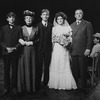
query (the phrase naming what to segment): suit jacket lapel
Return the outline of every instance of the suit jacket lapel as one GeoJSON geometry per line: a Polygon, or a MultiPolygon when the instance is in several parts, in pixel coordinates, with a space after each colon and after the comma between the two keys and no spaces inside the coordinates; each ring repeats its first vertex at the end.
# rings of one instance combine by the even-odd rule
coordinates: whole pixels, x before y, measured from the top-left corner
{"type": "Polygon", "coordinates": [[[28,39],[29,40],[33,37],[35,33],[35,30],[32,26],[32,30],[30,36],[27,30],[26,26],[23,26],[23,31],[24,37],[25,35],[28,39]]]}
{"type": "Polygon", "coordinates": [[[11,30],[8,24],[7,28],[8,26],[8,34],[11,33],[9,34],[13,34],[17,27],[15,26],[14,25],[12,29],[11,30]]]}
{"type": "Polygon", "coordinates": [[[74,28],[73,31],[74,29],[73,34],[74,36],[80,28],[84,26],[85,22],[83,19],[79,25],[77,25],[76,21],[74,24],[74,28]]]}

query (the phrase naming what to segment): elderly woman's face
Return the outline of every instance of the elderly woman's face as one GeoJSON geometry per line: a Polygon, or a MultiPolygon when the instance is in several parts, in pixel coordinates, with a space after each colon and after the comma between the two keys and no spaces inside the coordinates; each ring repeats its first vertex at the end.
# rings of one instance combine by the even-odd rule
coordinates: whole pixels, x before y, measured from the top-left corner
{"type": "Polygon", "coordinates": [[[59,16],[57,18],[57,22],[59,25],[63,25],[64,24],[64,20],[63,17],[59,16]]]}
{"type": "Polygon", "coordinates": [[[33,21],[33,17],[29,16],[25,16],[25,21],[27,25],[33,24],[32,23],[33,21]]]}

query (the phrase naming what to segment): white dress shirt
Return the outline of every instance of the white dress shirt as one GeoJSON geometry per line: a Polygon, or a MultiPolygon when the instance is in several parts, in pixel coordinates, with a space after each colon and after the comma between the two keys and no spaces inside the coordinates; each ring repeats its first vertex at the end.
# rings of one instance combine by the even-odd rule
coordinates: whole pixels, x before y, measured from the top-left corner
{"type": "Polygon", "coordinates": [[[42,23],[46,28],[48,24],[48,22],[42,21],[42,23]]]}
{"type": "Polygon", "coordinates": [[[81,20],[76,20],[77,25],[79,25],[81,22],[81,20]]]}
{"type": "Polygon", "coordinates": [[[32,27],[26,27],[29,35],[30,35],[32,31],[32,27]]]}

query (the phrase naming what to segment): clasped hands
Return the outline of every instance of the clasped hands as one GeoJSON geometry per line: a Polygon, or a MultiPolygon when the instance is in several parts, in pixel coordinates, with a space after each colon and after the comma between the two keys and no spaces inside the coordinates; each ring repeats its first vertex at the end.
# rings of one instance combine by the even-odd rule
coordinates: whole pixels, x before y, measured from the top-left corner
{"type": "Polygon", "coordinates": [[[14,47],[8,47],[6,48],[9,54],[10,53],[11,53],[17,49],[14,47]]]}
{"type": "Polygon", "coordinates": [[[19,39],[19,42],[23,45],[29,46],[34,44],[33,43],[32,41],[24,41],[23,39],[19,39]]]}

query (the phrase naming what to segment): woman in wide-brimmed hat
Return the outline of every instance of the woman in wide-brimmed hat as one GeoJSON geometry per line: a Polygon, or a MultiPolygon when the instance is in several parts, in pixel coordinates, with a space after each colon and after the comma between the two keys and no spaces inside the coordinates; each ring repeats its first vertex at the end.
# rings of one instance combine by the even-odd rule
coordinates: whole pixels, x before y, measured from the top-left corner
{"type": "Polygon", "coordinates": [[[25,24],[26,25],[22,26],[22,38],[19,39],[19,41],[22,45],[22,49],[21,56],[19,60],[18,73],[18,91],[21,92],[25,91],[28,92],[34,92],[35,90],[35,49],[34,47],[37,40],[36,38],[37,28],[36,28],[32,26],[34,19],[34,15],[35,13],[31,11],[27,10],[25,10],[24,13],[24,18],[25,24]]]}

